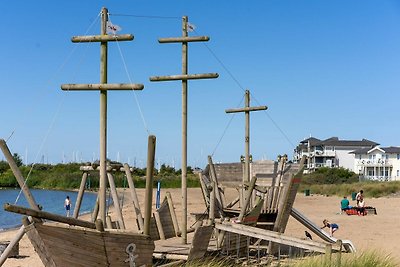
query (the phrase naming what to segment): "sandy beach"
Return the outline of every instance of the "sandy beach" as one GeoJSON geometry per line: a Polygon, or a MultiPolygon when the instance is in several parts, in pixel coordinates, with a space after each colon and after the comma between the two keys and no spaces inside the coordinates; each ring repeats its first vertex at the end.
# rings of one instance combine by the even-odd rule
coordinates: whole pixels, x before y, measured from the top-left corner
{"type": "MultiPolygon", "coordinates": [[[[366,205],[376,207],[378,215],[356,216],[349,216],[344,214],[340,214],[340,203],[341,197],[316,195],[304,196],[304,194],[298,194],[294,206],[298,210],[315,223],[322,226],[322,220],[325,218],[335,223],[339,224],[339,229],[334,236],[340,239],[347,239],[351,240],[359,252],[370,250],[376,250],[386,255],[390,254],[395,259],[400,262],[400,242],[397,241],[400,236],[400,228],[396,227],[394,223],[400,219],[400,215],[397,211],[397,207],[400,206],[400,197],[384,197],[380,198],[366,199],[366,205]]],[[[28,238],[25,235],[20,242],[20,258],[9,258],[3,266],[7,267],[26,266],[44,266],[35,252],[28,238]]],[[[120,189],[120,195],[124,194],[123,212],[125,220],[126,227],[133,230],[137,229],[133,213],[133,207],[129,191],[120,189]]],[[[203,199],[200,188],[192,188],[188,190],[188,212],[204,212],[205,208],[203,199]]],[[[305,227],[292,218],[290,218],[286,232],[289,235],[304,238],[304,233],[305,227]]],[[[180,189],[163,189],[161,196],[162,200],[166,191],[171,192],[179,221],[181,218],[181,194],[180,189]]],[[[17,230],[8,230],[10,231],[0,232],[0,241],[12,240],[17,230]]],[[[226,197],[228,201],[234,199],[236,196],[235,190],[226,190],[226,197]]],[[[139,189],[138,192],[142,210],[143,208],[144,194],[144,190],[139,189]]],[[[188,226],[194,223],[194,219],[189,217],[188,222],[188,226]]],[[[88,219],[90,215],[83,215],[81,219],[88,219]]],[[[112,209],[110,214],[114,220],[112,209]]],[[[314,240],[319,238],[313,235],[314,240]]],[[[353,206],[355,201],[350,201],[353,206]]]]}

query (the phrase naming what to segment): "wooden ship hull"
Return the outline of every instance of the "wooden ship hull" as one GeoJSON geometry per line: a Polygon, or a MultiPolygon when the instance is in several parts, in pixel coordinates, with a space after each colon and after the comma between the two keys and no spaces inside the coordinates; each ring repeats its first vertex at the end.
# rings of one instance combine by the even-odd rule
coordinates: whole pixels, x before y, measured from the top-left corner
{"type": "Polygon", "coordinates": [[[42,223],[33,222],[25,226],[26,233],[39,256],[46,267],[75,266],[133,266],[152,265],[152,256],[154,249],[154,243],[149,236],[121,230],[106,230],[102,232],[98,230],[42,223]]]}

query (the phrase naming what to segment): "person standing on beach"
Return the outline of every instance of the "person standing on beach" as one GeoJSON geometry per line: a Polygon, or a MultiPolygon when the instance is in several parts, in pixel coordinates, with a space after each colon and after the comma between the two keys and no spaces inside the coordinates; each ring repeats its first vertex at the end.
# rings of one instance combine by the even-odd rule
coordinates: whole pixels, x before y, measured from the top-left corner
{"type": "Polygon", "coordinates": [[[71,202],[69,196],[66,196],[65,203],[64,201],[64,206],[66,210],[66,216],[68,217],[70,216],[71,202]]]}
{"type": "Polygon", "coordinates": [[[356,196],[357,206],[357,207],[359,206],[359,202],[364,200],[363,191],[364,190],[360,190],[357,194],[356,196]]]}

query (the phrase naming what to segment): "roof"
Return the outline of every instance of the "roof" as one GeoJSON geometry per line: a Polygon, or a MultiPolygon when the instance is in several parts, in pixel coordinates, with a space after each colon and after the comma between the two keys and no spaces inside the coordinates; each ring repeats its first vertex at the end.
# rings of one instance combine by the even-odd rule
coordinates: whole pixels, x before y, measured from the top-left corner
{"type": "Polygon", "coordinates": [[[371,148],[380,144],[366,139],[358,140],[341,140],[337,137],[332,137],[325,140],[321,141],[320,141],[313,145],[317,146],[321,145],[322,146],[348,146],[352,147],[356,146],[361,147],[367,147],[371,148]]]}
{"type": "MultiPolygon", "coordinates": [[[[400,154],[400,147],[395,147],[392,146],[388,147],[376,147],[383,151],[384,153],[391,154],[400,154]]],[[[353,151],[349,153],[356,154],[369,154],[369,152],[373,152],[371,151],[376,149],[366,148],[361,148],[363,149],[358,149],[354,151],[353,151]]]]}
{"type": "Polygon", "coordinates": [[[309,141],[311,146],[312,146],[316,143],[320,142],[322,140],[313,137],[309,137],[311,138],[308,138],[300,142],[302,144],[304,144],[308,145],[308,143],[309,141]]]}

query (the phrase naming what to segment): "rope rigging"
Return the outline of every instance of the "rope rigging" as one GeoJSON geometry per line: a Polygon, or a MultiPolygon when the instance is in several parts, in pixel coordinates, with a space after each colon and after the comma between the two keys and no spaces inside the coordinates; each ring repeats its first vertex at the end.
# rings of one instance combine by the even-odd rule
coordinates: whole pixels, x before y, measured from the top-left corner
{"type": "MultiPolygon", "coordinates": [[[[25,177],[24,185],[25,187],[30,177],[34,167],[40,155],[55,124],[59,116],[61,110],[65,101],[66,95],[67,94],[63,94],[57,109],[48,128],[44,137],[34,158],[33,162],[26,178],[25,177]]],[[[64,68],[67,63],[75,52],[77,48],[75,45],[74,47],[60,66],[52,78],[49,79],[48,84],[50,84],[50,80],[53,80],[64,68]]],[[[93,21],[87,29],[85,34],[87,34],[90,30],[100,18],[101,13],[98,13],[97,17],[93,21]]],[[[15,200],[14,204],[17,204],[19,200],[22,193],[22,187],[19,192],[15,200]]],[[[17,128],[15,128],[7,139],[6,142],[10,139],[15,132],[17,128]]],[[[74,76],[78,73],[76,69],[74,76]]],[[[24,119],[27,120],[27,116],[24,116],[24,119]]],[[[23,121],[21,121],[22,126],[23,121]]]]}
{"type": "MultiPolygon", "coordinates": [[[[144,128],[148,135],[150,135],[150,132],[148,128],[147,123],[145,118],[141,107],[136,93],[134,89],[130,90],[133,92],[136,104],[140,114],[144,128]]],[[[118,40],[116,38],[116,41],[119,53],[124,67],[125,72],[131,84],[133,83],[132,80],[131,76],[129,73],[126,63],[125,58],[123,54],[118,40]]],[[[111,19],[109,17],[109,21],[112,23],[111,19]]]]}

